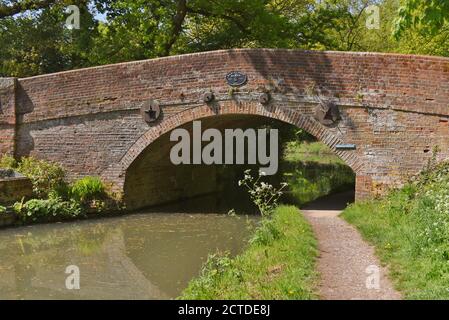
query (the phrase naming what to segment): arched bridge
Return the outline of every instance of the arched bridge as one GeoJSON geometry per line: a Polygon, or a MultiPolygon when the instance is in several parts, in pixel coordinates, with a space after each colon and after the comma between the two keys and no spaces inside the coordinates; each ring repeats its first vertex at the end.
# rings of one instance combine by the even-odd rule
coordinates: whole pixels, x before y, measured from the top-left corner
{"type": "Polygon", "coordinates": [[[439,146],[438,160],[449,158],[449,59],[445,58],[407,55],[341,52],[319,52],[276,49],[240,49],[191,54],[90,68],[20,79],[0,78],[0,151],[17,157],[29,155],[58,162],[68,170],[71,178],[87,175],[99,175],[127,193],[132,208],[208,191],[200,179],[212,179],[207,167],[185,169],[168,165],[169,144],[168,133],[174,128],[185,126],[193,120],[202,119],[207,127],[222,127],[240,124],[258,117],[268,117],[292,124],[309,132],[333,149],[356,172],[356,197],[361,199],[401,183],[424,168],[432,156],[432,148],[439,146]],[[141,114],[141,108],[151,102],[160,103],[161,114],[157,121],[146,123],[141,114]],[[234,70],[247,76],[246,83],[236,89],[230,86],[224,77],[234,70]],[[206,92],[213,92],[214,100],[208,103],[203,99],[206,92]],[[325,115],[326,110],[336,111],[339,116],[325,115]],[[153,194],[145,199],[139,198],[138,193],[153,194]],[[268,94],[268,101],[259,99],[263,93],[268,94]]]}

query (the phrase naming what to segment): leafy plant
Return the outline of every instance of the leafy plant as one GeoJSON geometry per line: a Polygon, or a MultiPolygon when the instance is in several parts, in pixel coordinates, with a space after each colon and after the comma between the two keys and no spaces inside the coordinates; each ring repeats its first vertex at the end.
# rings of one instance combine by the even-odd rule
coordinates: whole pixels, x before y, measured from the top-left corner
{"type": "Polygon", "coordinates": [[[10,169],[14,169],[17,168],[17,162],[14,157],[13,157],[9,155],[3,155],[0,159],[0,168],[10,169]]]}
{"type": "Polygon", "coordinates": [[[230,252],[226,251],[224,252],[217,252],[214,254],[209,254],[208,257],[201,270],[197,285],[203,287],[204,290],[209,290],[217,286],[220,280],[226,272],[237,273],[238,271],[233,268],[233,260],[230,255],[230,252]]]}
{"type": "Polygon", "coordinates": [[[449,2],[445,1],[433,1],[411,0],[404,0],[398,12],[398,17],[395,22],[394,36],[399,39],[407,28],[420,27],[426,32],[432,35],[434,35],[441,31],[442,27],[449,22],[449,2]]]}
{"type": "Polygon", "coordinates": [[[26,157],[21,159],[16,170],[18,171],[26,176],[31,180],[33,187],[33,192],[37,198],[44,198],[48,196],[50,192],[59,188],[65,184],[64,180],[65,174],[63,168],[59,165],[48,161],[36,159],[32,157],[26,157]]]}
{"type": "Polygon", "coordinates": [[[0,214],[4,214],[6,211],[6,207],[5,207],[1,205],[0,206],[0,214]]]}
{"type": "Polygon", "coordinates": [[[15,211],[18,215],[22,210],[24,205],[24,202],[25,198],[22,198],[20,202],[18,202],[14,203],[13,207],[14,213],[15,211]]]}
{"type": "Polygon", "coordinates": [[[75,218],[83,214],[84,212],[80,204],[74,200],[64,201],[60,198],[56,197],[57,198],[50,198],[45,200],[41,199],[32,199],[25,203],[17,203],[14,205],[14,209],[22,222],[48,221],[58,218],[65,219],[75,218]]]}
{"type": "Polygon", "coordinates": [[[83,204],[87,204],[89,202],[94,200],[98,200],[106,197],[106,188],[100,178],[96,177],[92,177],[88,176],[76,181],[70,188],[70,197],[78,201],[83,204]]]}
{"type": "Polygon", "coordinates": [[[245,186],[248,190],[251,199],[258,208],[263,218],[258,226],[249,242],[252,244],[264,245],[268,245],[281,236],[281,232],[276,227],[275,223],[270,217],[275,209],[278,205],[278,200],[283,194],[282,190],[287,186],[287,183],[282,183],[279,189],[275,188],[270,184],[260,181],[264,174],[260,172],[258,177],[256,180],[251,174],[251,170],[246,170],[243,179],[239,181],[239,186],[245,186]]]}

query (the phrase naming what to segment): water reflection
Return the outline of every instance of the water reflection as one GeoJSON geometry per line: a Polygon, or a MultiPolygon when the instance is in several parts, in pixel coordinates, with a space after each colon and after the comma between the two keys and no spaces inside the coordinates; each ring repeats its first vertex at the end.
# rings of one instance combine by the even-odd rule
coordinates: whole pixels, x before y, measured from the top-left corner
{"type": "Polygon", "coordinates": [[[136,214],[122,217],[58,224],[39,225],[0,231],[0,299],[159,299],[176,297],[187,284],[190,279],[198,274],[201,266],[208,254],[220,250],[229,250],[233,254],[237,254],[245,243],[244,239],[249,234],[248,225],[255,221],[255,216],[238,218],[217,214],[155,213],[149,214],[136,214]],[[66,279],[65,268],[70,265],[77,265],[80,269],[80,290],[68,290],[65,286],[66,279]]]}

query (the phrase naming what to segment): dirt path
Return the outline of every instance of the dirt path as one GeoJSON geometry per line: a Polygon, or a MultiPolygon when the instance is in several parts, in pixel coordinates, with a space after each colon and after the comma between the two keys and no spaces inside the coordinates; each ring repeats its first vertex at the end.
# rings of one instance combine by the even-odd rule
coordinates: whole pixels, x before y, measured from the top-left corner
{"type": "Polygon", "coordinates": [[[352,201],[353,193],[342,193],[323,198],[306,206],[301,210],[312,226],[318,241],[320,254],[318,262],[318,270],[321,275],[319,290],[322,299],[331,300],[339,299],[346,300],[354,299],[361,300],[400,299],[400,294],[394,290],[390,281],[387,277],[387,270],[383,268],[374,253],[374,249],[363,240],[357,230],[342,219],[339,215],[348,202],[352,201]]]}

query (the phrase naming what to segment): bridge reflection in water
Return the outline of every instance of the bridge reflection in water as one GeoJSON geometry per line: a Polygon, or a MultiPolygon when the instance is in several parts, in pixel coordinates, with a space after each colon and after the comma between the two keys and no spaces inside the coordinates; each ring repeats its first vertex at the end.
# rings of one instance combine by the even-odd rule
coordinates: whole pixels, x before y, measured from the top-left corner
{"type": "Polygon", "coordinates": [[[3,230],[0,234],[0,299],[154,299],[175,298],[187,284],[190,279],[197,275],[208,254],[220,250],[228,250],[233,254],[240,252],[249,233],[248,222],[253,225],[258,216],[231,217],[223,214],[207,213],[188,214],[189,202],[178,204],[186,210],[181,213],[166,213],[136,214],[120,217],[60,224],[42,225],[3,230]],[[65,286],[66,277],[65,270],[68,265],[77,265],[80,269],[80,290],[68,290],[65,286]]]}

